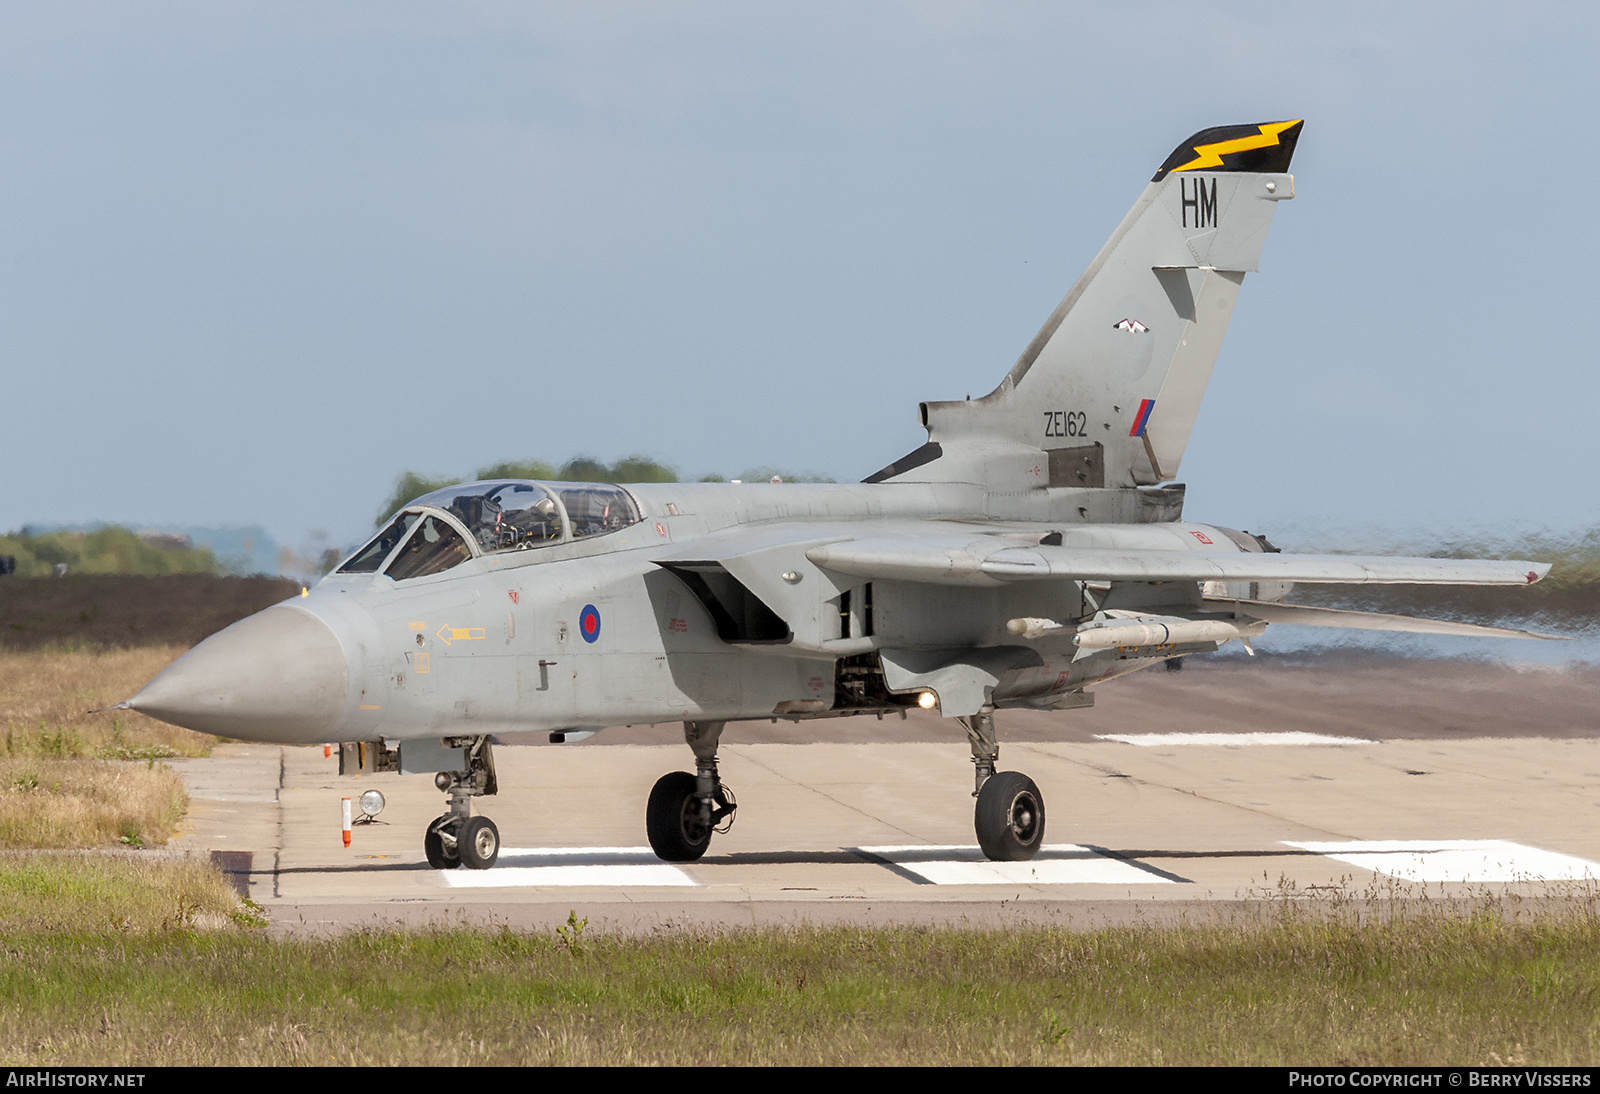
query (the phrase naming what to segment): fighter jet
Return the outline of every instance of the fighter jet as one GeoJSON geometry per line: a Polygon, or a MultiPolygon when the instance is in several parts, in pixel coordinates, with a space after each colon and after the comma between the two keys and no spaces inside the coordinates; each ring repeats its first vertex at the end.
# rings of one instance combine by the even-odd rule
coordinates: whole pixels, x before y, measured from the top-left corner
{"type": "Polygon", "coordinates": [[[1273,623],[1529,638],[1527,632],[1285,604],[1293,584],[1529,585],[1549,570],[1535,562],[1283,554],[1261,535],[1184,520],[1180,465],[1245,274],[1255,271],[1274,212],[1296,192],[1289,168],[1301,120],[1204,129],[1168,155],[1112,236],[993,391],[980,399],[920,404],[927,442],[858,484],[686,483],[625,485],[499,480],[460,484],[416,498],[314,588],[224,629],[179,658],[123,705],[171,723],[236,739],[299,744],[340,741],[344,772],[432,773],[449,806],[424,829],[424,854],[434,868],[490,868],[500,851],[499,830],[471,804],[497,792],[492,736],[538,730],[560,744],[614,725],[681,722],[695,769],[664,774],[649,794],[643,816],[650,845],[665,861],[695,861],[735,817],[736,798],[718,776],[718,741],[728,722],[939,712],[972,746],[977,843],[991,860],[1030,859],[1045,839],[1045,798],[1025,773],[998,770],[997,711],[1088,708],[1099,684],[1164,661],[1254,639],[1273,623]]]}

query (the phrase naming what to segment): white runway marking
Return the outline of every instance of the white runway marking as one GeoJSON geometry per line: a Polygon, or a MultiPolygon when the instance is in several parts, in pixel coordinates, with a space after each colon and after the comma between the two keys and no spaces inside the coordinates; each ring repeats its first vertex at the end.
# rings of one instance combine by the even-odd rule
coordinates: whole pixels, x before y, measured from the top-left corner
{"type": "Polygon", "coordinates": [[[456,869],[439,873],[446,886],[463,888],[596,886],[600,887],[693,886],[697,884],[681,868],[662,862],[649,847],[589,847],[585,848],[503,848],[495,866],[489,870],[456,869]]]}
{"type": "Polygon", "coordinates": [[[1321,854],[1349,864],[1407,881],[1488,883],[1570,881],[1600,878],[1600,865],[1579,858],[1503,840],[1461,840],[1411,841],[1303,842],[1284,841],[1289,845],[1321,854]]]}
{"type": "Polygon", "coordinates": [[[1209,746],[1291,746],[1377,744],[1373,740],[1297,731],[1284,732],[1130,734],[1114,734],[1096,735],[1096,739],[1111,741],[1145,747],[1160,747],[1194,745],[1209,746]]]}
{"type": "Polygon", "coordinates": [[[889,862],[900,872],[912,874],[926,882],[938,885],[1130,884],[1170,884],[1173,880],[1079,845],[1059,844],[1044,846],[1033,860],[1021,862],[996,862],[985,859],[978,847],[917,845],[861,847],[857,850],[889,862]]]}

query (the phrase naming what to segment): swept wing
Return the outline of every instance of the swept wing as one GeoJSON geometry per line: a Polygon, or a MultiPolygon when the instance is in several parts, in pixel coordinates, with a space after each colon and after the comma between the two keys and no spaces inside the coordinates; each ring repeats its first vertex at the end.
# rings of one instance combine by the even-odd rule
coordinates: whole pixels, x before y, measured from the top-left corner
{"type": "Polygon", "coordinates": [[[1057,578],[1088,581],[1202,581],[1348,584],[1529,585],[1546,575],[1550,565],[1522,560],[1445,559],[1347,555],[1299,555],[1272,553],[1047,546],[1018,547],[1001,540],[989,543],[976,540],[887,536],[816,546],[806,556],[821,568],[854,575],[934,584],[989,585],[1015,581],[1057,578]]]}

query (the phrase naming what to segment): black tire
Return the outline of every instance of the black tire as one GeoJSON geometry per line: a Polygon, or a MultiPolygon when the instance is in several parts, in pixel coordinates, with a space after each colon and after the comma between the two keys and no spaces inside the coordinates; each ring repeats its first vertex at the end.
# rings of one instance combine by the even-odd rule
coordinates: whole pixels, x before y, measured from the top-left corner
{"type": "Polygon", "coordinates": [[[1031,779],[1019,772],[999,772],[985,781],[978,796],[975,812],[975,828],[979,845],[987,858],[996,861],[1025,861],[1034,857],[1042,845],[1045,826],[1045,815],[1042,796],[1031,779]]]}
{"type": "Polygon", "coordinates": [[[669,862],[691,862],[703,857],[709,845],[713,830],[700,822],[698,803],[695,798],[696,776],[686,772],[674,772],[663,776],[655,783],[648,800],[646,815],[647,837],[652,848],[659,858],[669,862]]]}
{"type": "Polygon", "coordinates": [[[449,818],[447,814],[430,823],[425,834],[424,844],[425,856],[430,867],[440,870],[457,868],[460,864],[459,858],[447,851],[440,835],[440,829],[449,818]]]}
{"type": "Polygon", "coordinates": [[[500,838],[497,827],[488,817],[476,816],[468,819],[460,829],[457,848],[461,863],[469,869],[487,870],[495,864],[500,850],[500,838]]]}

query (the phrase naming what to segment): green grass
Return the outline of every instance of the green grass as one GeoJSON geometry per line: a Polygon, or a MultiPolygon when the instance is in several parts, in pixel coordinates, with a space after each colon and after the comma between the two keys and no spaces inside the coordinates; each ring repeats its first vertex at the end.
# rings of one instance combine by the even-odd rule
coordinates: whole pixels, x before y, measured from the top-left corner
{"type": "Polygon", "coordinates": [[[85,939],[156,933],[199,926],[247,925],[260,919],[243,906],[222,876],[205,862],[179,859],[144,861],[134,856],[91,853],[60,853],[0,852],[0,940],[18,940],[36,937],[85,939]]]}
{"type": "Polygon", "coordinates": [[[369,931],[334,938],[275,940],[247,926],[216,877],[196,866],[150,866],[37,856],[0,868],[0,1061],[9,1064],[542,1064],[546,1063],[1109,1064],[1588,1064],[1600,1056],[1600,906],[1591,899],[1547,907],[1486,905],[1469,912],[1424,902],[1337,905],[1263,904],[1261,915],[1223,926],[1095,930],[813,929],[597,937],[576,915],[559,933],[521,934],[503,930],[369,931]]]}

